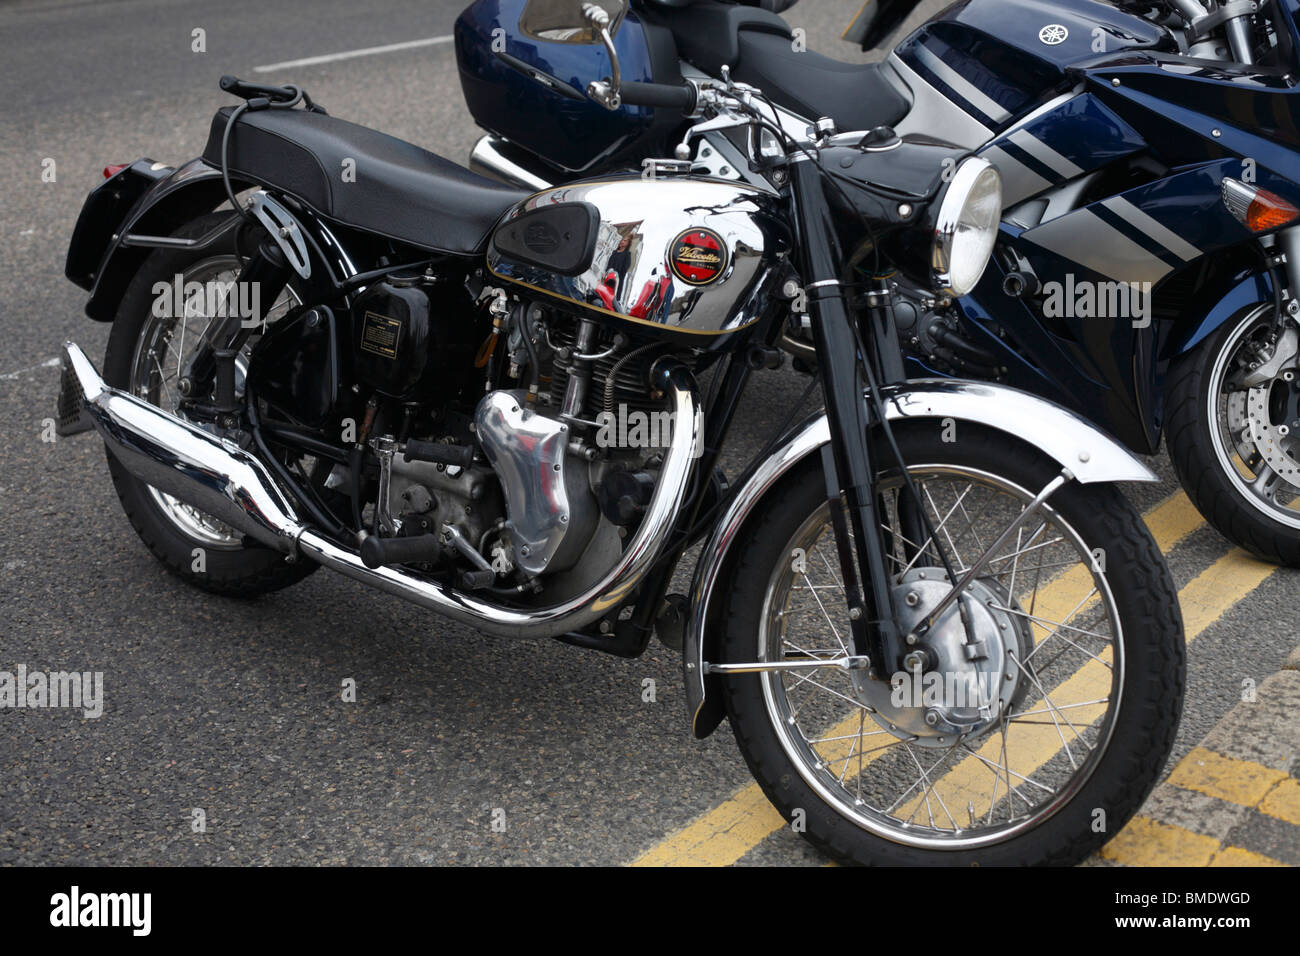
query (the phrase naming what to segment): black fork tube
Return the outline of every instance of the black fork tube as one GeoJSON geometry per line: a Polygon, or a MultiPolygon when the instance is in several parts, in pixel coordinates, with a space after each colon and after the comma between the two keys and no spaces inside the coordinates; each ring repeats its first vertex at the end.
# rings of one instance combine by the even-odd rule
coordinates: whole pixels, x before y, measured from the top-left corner
{"type": "MultiPolygon", "coordinates": [[[[867,608],[850,606],[850,617],[859,653],[865,650],[877,675],[888,680],[884,648],[897,646],[896,620],[876,495],[876,471],[868,439],[875,421],[865,394],[867,388],[850,313],[838,278],[842,256],[820,175],[812,161],[803,159],[790,164],[791,182],[808,307],[821,371],[826,409],[831,430],[831,455],[824,457],[836,474],[827,476],[829,490],[837,489],[846,507],[855,542],[845,541],[846,530],[842,521],[833,522],[842,559],[850,556],[855,543],[857,570],[870,600],[876,628],[866,627],[867,608]]],[[[843,560],[846,591],[853,600],[848,574],[853,568],[843,560]]],[[[861,356],[862,361],[871,361],[873,356],[861,356]]]]}

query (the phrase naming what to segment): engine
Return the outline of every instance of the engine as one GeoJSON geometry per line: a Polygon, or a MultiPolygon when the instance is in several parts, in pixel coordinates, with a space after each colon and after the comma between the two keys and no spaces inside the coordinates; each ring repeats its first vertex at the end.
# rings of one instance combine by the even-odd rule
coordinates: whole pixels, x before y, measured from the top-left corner
{"type": "MultiPolygon", "coordinates": [[[[666,396],[653,386],[655,366],[695,368],[726,352],[728,336],[761,318],[775,293],[788,237],[766,210],[767,195],[743,185],[671,176],[667,179],[628,178],[566,187],[526,199],[495,229],[484,264],[443,264],[389,273],[365,286],[339,317],[323,306],[292,316],[265,336],[253,386],[258,395],[293,419],[292,429],[343,430],[346,454],[336,456],[321,489],[335,515],[350,508],[363,560],[373,568],[400,564],[450,579],[457,587],[516,599],[552,601],[583,593],[618,563],[651,509],[670,446],[683,424],[696,435],[700,422],[675,422],[666,396]]],[[[674,480],[683,494],[689,468],[677,465],[674,480]]]]}
{"type": "Polygon", "coordinates": [[[490,287],[487,293],[496,321],[492,335],[499,339],[481,373],[494,386],[479,398],[462,434],[450,433],[428,440],[376,436],[369,443],[379,461],[377,534],[362,546],[376,566],[414,557],[431,568],[458,569],[458,584],[469,589],[506,590],[521,597],[540,590],[543,578],[549,591],[583,588],[616,561],[627,536],[636,529],[655,490],[660,461],[674,425],[649,386],[653,362],[667,355],[692,359],[691,351],[671,342],[639,340],[600,326],[598,322],[490,287]]]}

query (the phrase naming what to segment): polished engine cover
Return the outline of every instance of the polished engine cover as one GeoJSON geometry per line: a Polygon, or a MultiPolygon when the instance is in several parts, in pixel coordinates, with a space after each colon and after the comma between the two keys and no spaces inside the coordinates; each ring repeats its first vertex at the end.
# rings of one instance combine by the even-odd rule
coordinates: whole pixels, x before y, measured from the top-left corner
{"type": "Polygon", "coordinates": [[[744,185],[683,176],[642,179],[635,177],[579,183],[541,192],[520,203],[494,233],[488,255],[489,268],[499,279],[518,284],[616,319],[652,325],[675,332],[714,336],[733,332],[757,320],[774,286],[775,264],[788,249],[788,230],[768,211],[772,196],[744,185]],[[583,214],[578,210],[590,210],[589,229],[583,214]]]}
{"type": "Polygon", "coordinates": [[[567,456],[569,437],[567,423],[539,414],[527,406],[524,392],[493,391],[484,397],[476,410],[474,430],[503,488],[509,517],[506,526],[513,543],[515,563],[530,576],[567,570],[578,560],[591,537],[599,516],[597,504],[585,479],[585,471],[567,456]]]}

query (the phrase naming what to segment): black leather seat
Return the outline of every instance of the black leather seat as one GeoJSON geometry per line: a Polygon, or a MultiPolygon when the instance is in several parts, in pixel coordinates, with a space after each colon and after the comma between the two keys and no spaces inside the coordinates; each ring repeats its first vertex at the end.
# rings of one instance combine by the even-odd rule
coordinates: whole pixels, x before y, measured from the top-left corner
{"type": "Polygon", "coordinates": [[[791,28],[781,17],[764,9],[708,0],[692,0],[687,6],[660,9],[655,17],[672,31],[680,53],[689,62],[712,77],[719,77],[723,64],[731,68],[733,78],[760,88],[775,103],[811,121],[823,116],[832,116],[841,131],[866,130],[899,122],[910,110],[911,103],[884,75],[880,64],[844,63],[808,50],[795,51],[791,28]]]}
{"type": "Polygon", "coordinates": [[[882,67],[879,63],[857,64],[840,62],[810,51],[795,52],[789,39],[768,32],[742,31],[739,35],[739,62],[733,66],[733,76],[762,90],[776,103],[811,121],[829,115],[840,131],[869,130],[879,126],[892,126],[908,114],[911,104],[881,73],[882,67]]]}
{"type": "MultiPolygon", "coordinates": [[[[326,115],[298,109],[273,109],[244,113],[231,132],[228,153],[230,176],[288,194],[325,218],[432,251],[466,255],[481,252],[492,229],[507,209],[529,193],[499,184],[471,172],[442,157],[394,137],[326,115]]],[[[214,118],[203,159],[220,168],[222,138],[233,106],[220,110],[214,118]]]]}

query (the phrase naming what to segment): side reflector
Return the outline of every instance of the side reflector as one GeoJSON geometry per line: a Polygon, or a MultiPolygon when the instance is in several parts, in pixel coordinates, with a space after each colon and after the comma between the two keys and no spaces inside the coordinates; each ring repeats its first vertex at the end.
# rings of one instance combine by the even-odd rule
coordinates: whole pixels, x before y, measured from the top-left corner
{"type": "Polygon", "coordinates": [[[127,167],[128,164],[111,164],[103,167],[103,176],[106,180],[127,167]]]}
{"type": "Polygon", "coordinates": [[[1223,201],[1230,212],[1240,221],[1253,231],[1259,233],[1267,232],[1284,226],[1300,217],[1300,210],[1270,191],[1243,183],[1237,179],[1225,178],[1222,184],[1223,201]]]}

